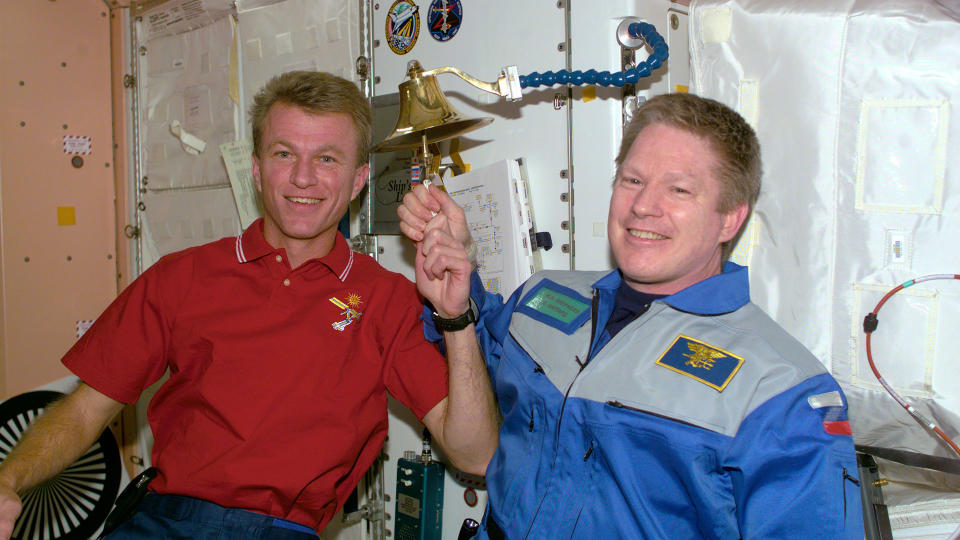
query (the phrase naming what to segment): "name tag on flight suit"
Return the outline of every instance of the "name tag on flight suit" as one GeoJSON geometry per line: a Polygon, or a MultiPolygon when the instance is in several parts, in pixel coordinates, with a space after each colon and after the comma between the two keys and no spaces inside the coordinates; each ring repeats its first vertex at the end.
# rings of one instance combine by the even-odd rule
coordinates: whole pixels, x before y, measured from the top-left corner
{"type": "Polygon", "coordinates": [[[541,322],[570,335],[590,318],[590,300],[581,295],[574,290],[560,285],[545,278],[535,285],[521,301],[517,311],[525,314],[541,322]]]}

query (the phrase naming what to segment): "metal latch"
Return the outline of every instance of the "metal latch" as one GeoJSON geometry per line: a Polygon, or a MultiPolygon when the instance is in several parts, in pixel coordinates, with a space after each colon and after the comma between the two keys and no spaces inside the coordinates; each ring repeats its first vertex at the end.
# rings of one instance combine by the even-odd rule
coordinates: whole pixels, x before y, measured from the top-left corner
{"type": "Polygon", "coordinates": [[[369,75],[370,67],[370,63],[369,59],[363,56],[359,56],[356,60],[355,67],[357,76],[361,79],[367,79],[369,75]]]}
{"type": "Polygon", "coordinates": [[[555,93],[553,99],[553,107],[555,110],[559,110],[563,108],[567,101],[567,97],[560,93],[555,93]]]}
{"type": "Polygon", "coordinates": [[[350,237],[349,241],[352,250],[359,253],[363,253],[373,257],[383,253],[383,249],[378,247],[378,240],[376,235],[358,234],[350,237]]]}
{"type": "Polygon", "coordinates": [[[347,526],[359,523],[364,519],[371,522],[376,522],[384,519],[384,502],[378,499],[361,506],[357,511],[343,514],[342,519],[343,525],[347,526]]]}

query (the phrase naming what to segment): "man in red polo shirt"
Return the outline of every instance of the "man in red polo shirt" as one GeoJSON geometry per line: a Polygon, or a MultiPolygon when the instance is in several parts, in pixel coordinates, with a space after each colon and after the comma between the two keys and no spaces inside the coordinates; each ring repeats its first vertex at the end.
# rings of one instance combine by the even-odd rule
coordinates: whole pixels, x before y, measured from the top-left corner
{"type": "MultiPolygon", "coordinates": [[[[38,484],[73,462],[89,446],[124,405],[136,402],[141,392],[168,371],[170,376],[149,404],[148,417],[155,439],[151,460],[160,472],[133,516],[108,538],[149,538],[153,537],[290,538],[315,536],[331,519],[377,456],[387,433],[387,391],[420,417],[457,468],[482,475],[496,445],[496,409],[481,361],[448,363],[423,337],[419,317],[422,307],[412,282],[379,266],[372,258],[352,252],[336,228],[351,199],[362,190],[369,171],[370,113],[368,103],[353,83],[325,73],[292,72],[273,78],[255,98],[251,111],[254,142],[253,171],[265,215],[240,235],[165,256],[128,286],[62,360],[83,381],[76,391],[48,409],[0,466],[0,539],[8,538],[21,505],[17,492],[38,484]]],[[[451,357],[476,345],[447,341],[451,357]]]]}

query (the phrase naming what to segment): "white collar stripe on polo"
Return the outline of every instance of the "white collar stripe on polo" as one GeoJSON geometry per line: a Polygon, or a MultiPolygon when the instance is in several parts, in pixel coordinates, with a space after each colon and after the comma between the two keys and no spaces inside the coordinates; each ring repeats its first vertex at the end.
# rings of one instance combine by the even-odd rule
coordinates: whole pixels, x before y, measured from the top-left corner
{"type": "Polygon", "coordinates": [[[239,263],[243,263],[247,262],[245,255],[243,251],[242,242],[242,233],[237,236],[236,243],[236,253],[239,263]]]}
{"type": "Polygon", "coordinates": [[[340,275],[339,278],[341,282],[345,281],[345,280],[349,273],[353,263],[354,259],[354,253],[352,250],[348,250],[349,252],[349,257],[348,262],[344,270],[340,275]]]}

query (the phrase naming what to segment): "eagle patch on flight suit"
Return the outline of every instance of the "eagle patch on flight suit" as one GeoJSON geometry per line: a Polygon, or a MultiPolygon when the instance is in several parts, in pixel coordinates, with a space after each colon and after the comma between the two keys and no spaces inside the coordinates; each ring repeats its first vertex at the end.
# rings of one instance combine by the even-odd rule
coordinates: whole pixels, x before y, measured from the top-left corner
{"type": "Polygon", "coordinates": [[[681,374],[692,378],[718,391],[722,392],[744,362],[743,358],[688,336],[678,335],[669,348],[661,355],[656,364],[681,374]]]}

